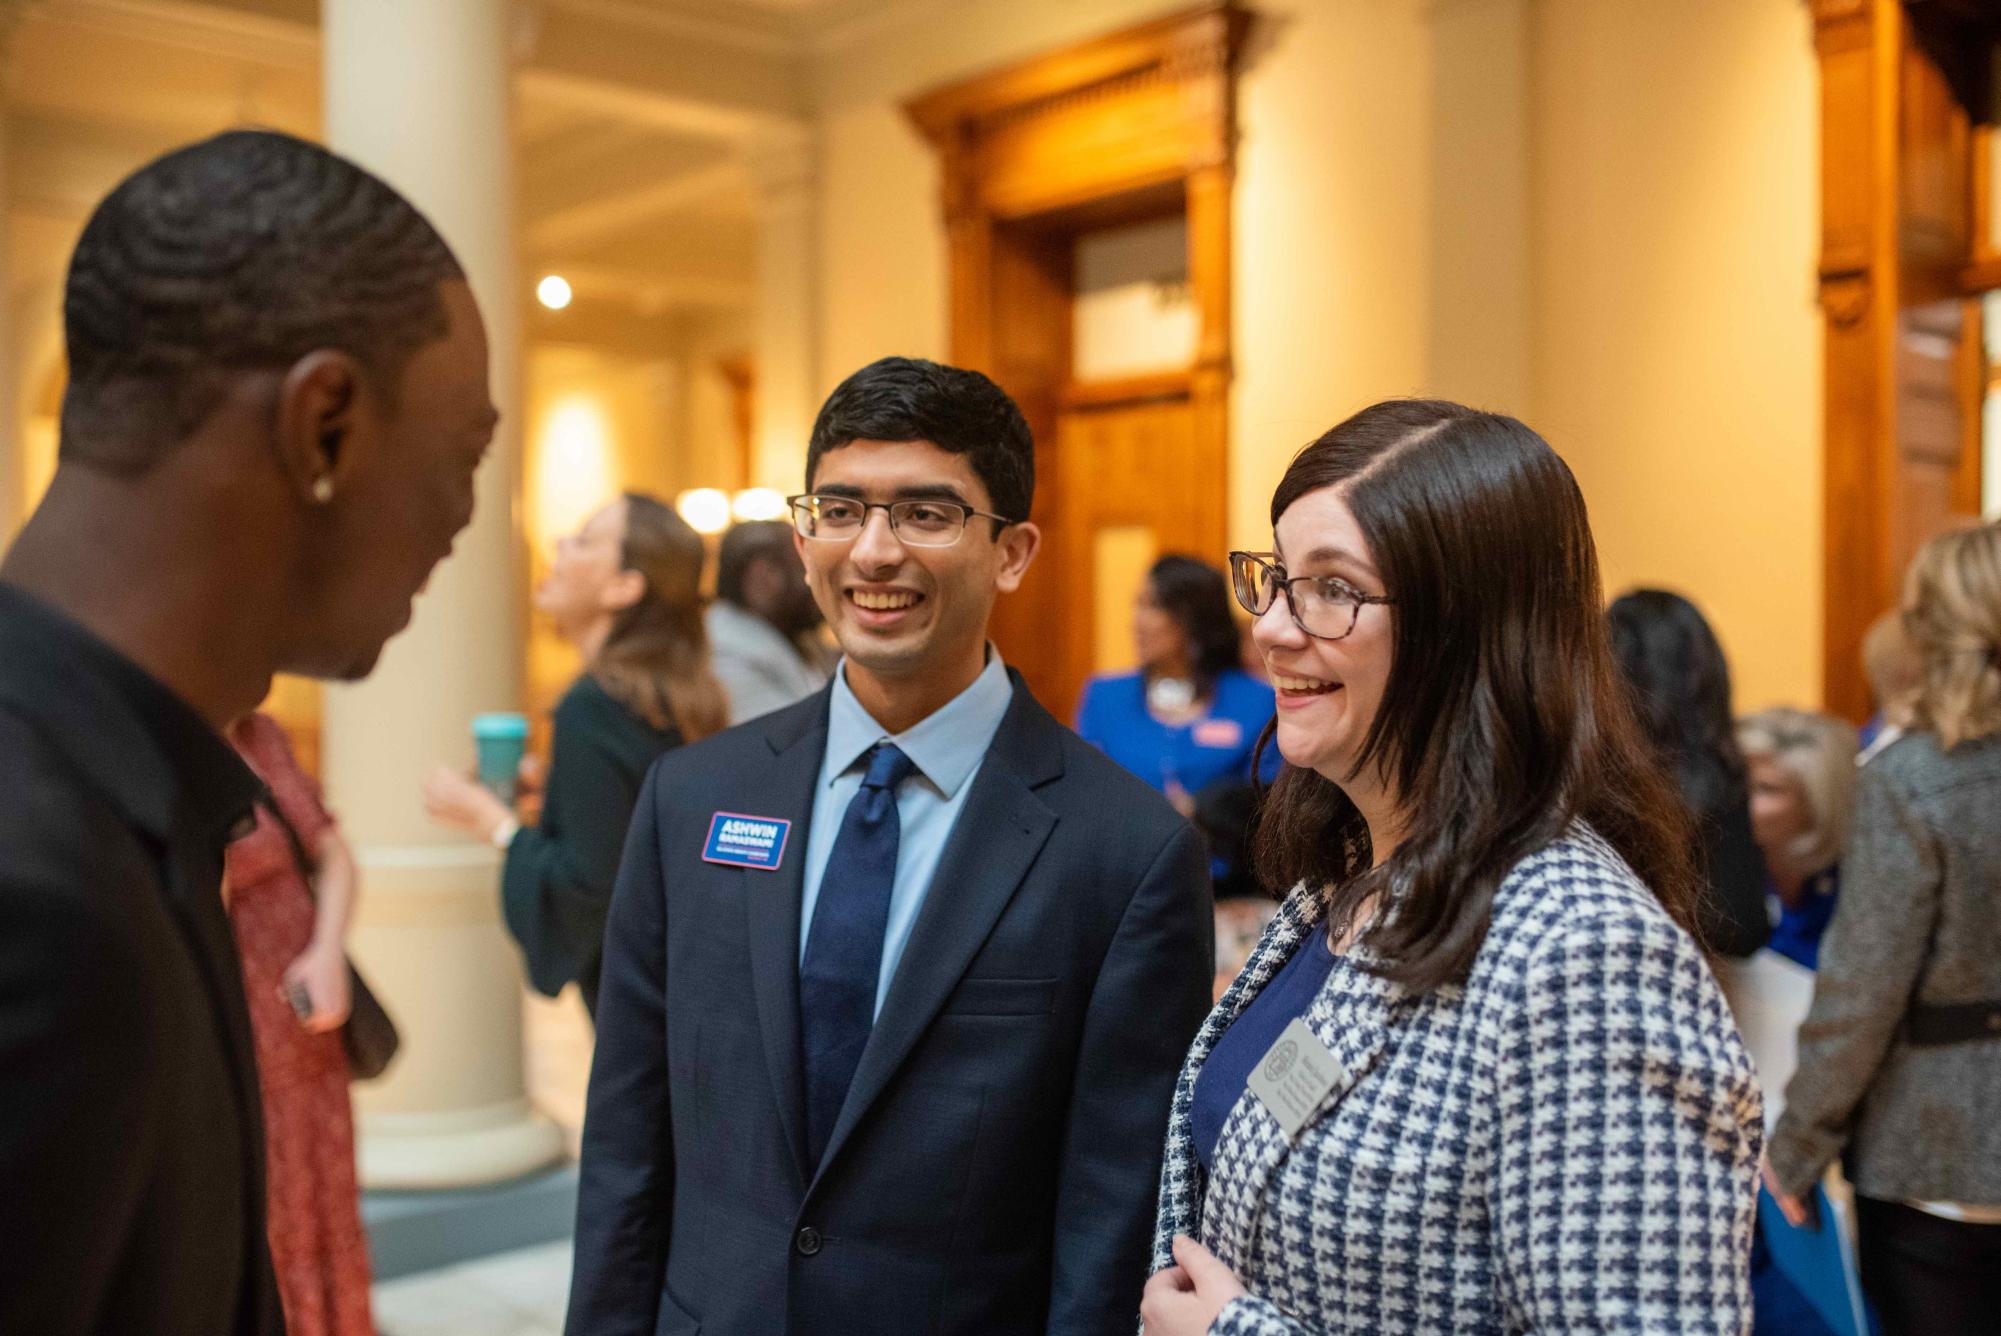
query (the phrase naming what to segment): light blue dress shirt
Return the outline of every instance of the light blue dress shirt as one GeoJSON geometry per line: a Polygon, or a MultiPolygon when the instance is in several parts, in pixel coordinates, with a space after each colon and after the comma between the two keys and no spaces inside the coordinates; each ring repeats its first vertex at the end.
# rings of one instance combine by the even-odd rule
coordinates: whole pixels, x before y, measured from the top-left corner
{"type": "Polygon", "coordinates": [[[1012,684],[998,652],[989,645],[985,667],[972,684],[950,702],[901,734],[890,735],[860,704],[845,681],[845,664],[834,674],[825,753],[817,784],[806,848],[800,930],[800,957],[802,964],[823,877],[847,809],[861,786],[864,755],[881,741],[893,742],[917,768],[898,792],[899,848],[875,1003],[878,1016],[950,834],[1013,697],[1012,684]]]}

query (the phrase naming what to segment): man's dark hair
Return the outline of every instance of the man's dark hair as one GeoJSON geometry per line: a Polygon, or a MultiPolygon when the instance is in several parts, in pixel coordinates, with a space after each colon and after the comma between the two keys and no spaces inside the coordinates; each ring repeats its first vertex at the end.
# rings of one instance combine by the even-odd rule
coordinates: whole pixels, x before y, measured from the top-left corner
{"type": "Polygon", "coordinates": [[[887,357],[865,366],[843,381],[822,406],[809,440],[805,484],[810,488],[822,455],[857,440],[928,441],[949,452],[968,456],[972,467],[989,492],[995,512],[1017,523],[1029,519],[1034,487],[1034,456],[1032,436],[1017,404],[984,374],[920,359],[887,357]]]}
{"type": "Polygon", "coordinates": [[[406,360],[417,348],[444,335],[449,324],[439,284],[463,276],[459,264],[435,228],[394,188],[320,146],[275,131],[229,131],[163,156],[129,176],[99,205],[84,229],[71,262],[64,301],[69,380],[62,413],[61,458],[121,472],[142,472],[213,413],[235,373],[286,368],[316,349],[336,349],[353,355],[391,391],[406,360]]]}
{"type": "Polygon", "coordinates": [[[745,581],[750,568],[757,560],[766,559],[797,563],[791,552],[794,530],[791,524],[781,521],[754,521],[735,524],[726,531],[719,543],[716,591],[718,598],[741,607],[745,602],[745,581]]]}

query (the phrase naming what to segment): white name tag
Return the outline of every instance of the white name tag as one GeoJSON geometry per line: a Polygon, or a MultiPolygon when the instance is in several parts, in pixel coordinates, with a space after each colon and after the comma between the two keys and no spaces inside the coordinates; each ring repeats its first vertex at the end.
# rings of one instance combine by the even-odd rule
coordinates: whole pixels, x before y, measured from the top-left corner
{"type": "Polygon", "coordinates": [[[1294,1018],[1253,1070],[1246,1084],[1278,1121],[1288,1139],[1295,1138],[1329,1092],[1346,1077],[1345,1067],[1301,1019],[1294,1018]]]}

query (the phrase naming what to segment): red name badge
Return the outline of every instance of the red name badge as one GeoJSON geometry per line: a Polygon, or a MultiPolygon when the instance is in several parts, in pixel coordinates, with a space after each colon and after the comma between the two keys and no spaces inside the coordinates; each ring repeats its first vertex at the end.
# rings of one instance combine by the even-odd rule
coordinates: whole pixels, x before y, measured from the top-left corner
{"type": "Polygon", "coordinates": [[[1194,726],[1192,736],[1195,744],[1202,747],[1222,749],[1239,747],[1242,743],[1243,733],[1241,724],[1234,720],[1213,718],[1201,721],[1194,726]]]}

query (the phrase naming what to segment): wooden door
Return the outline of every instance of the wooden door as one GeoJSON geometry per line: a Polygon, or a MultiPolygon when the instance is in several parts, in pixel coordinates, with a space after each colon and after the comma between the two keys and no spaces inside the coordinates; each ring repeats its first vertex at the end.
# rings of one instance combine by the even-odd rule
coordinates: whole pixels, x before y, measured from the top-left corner
{"type": "Polygon", "coordinates": [[[1084,681],[1094,672],[1131,668],[1130,608],[1148,566],[1160,555],[1180,551],[1220,561],[1220,554],[1206,551],[1210,521],[1202,498],[1188,483],[1207,474],[1185,376],[1165,376],[1122,384],[1076,387],[1067,398],[1057,432],[1057,479],[1066,501],[1055,549],[1062,554],[1060,597],[1053,623],[1042,634],[1055,653],[1046,705],[1067,717],[1073,713],[1084,681]]]}
{"type": "Polygon", "coordinates": [[[1231,374],[1230,291],[1235,62],[1251,18],[1233,0],[1205,0],[1189,9],[932,91],[905,104],[907,112],[940,154],[943,211],[949,240],[952,361],[987,372],[1020,403],[1037,441],[1036,517],[1048,542],[1022,589],[1000,602],[993,622],[996,641],[1048,707],[1065,715],[1097,657],[1096,619],[1110,616],[1118,593],[1098,598],[1090,574],[1104,560],[1126,571],[1150,534],[1174,535],[1169,547],[1221,558],[1225,528],[1227,397],[1231,374]],[[1188,283],[1200,318],[1192,363],[1167,377],[1111,386],[1075,387],[1071,354],[1074,241],[1093,229],[1178,212],[1187,218],[1188,283]],[[1114,500],[1121,470],[1139,442],[1170,451],[1176,471],[1142,470],[1157,507],[1141,517],[1119,510],[1148,492],[1114,500]]]}
{"type": "Polygon", "coordinates": [[[1922,542],[1979,510],[1980,315],[1962,277],[1976,256],[1972,117],[1938,56],[1937,36],[1916,31],[1900,0],[1812,0],[1822,79],[1822,251],[1819,292],[1826,321],[1824,609],[1824,691],[1827,708],[1860,720],[1871,708],[1858,653],[1868,623],[1898,601],[1904,570],[1922,542]]]}

